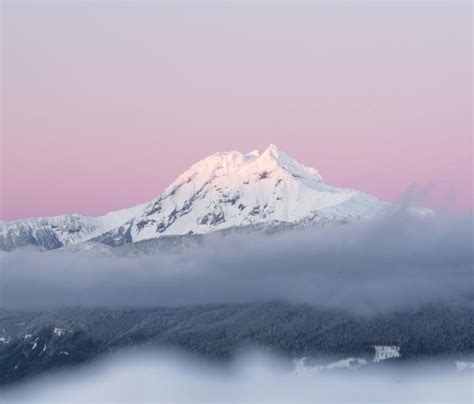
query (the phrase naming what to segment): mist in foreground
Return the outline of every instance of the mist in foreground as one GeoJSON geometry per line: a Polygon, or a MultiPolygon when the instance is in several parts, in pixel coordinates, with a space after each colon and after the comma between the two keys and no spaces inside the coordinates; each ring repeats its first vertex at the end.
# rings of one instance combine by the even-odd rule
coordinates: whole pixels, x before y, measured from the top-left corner
{"type": "Polygon", "coordinates": [[[382,368],[338,370],[298,374],[283,360],[256,352],[243,354],[227,365],[198,361],[193,357],[167,351],[136,351],[105,358],[75,370],[58,372],[34,381],[21,384],[3,391],[3,402],[93,402],[116,401],[141,402],[148,401],[171,402],[200,402],[204,401],[229,402],[319,402],[344,401],[371,402],[375,401],[432,402],[472,402],[473,397],[472,370],[457,371],[453,361],[447,360],[434,364],[415,362],[400,364],[392,363],[382,368]]]}

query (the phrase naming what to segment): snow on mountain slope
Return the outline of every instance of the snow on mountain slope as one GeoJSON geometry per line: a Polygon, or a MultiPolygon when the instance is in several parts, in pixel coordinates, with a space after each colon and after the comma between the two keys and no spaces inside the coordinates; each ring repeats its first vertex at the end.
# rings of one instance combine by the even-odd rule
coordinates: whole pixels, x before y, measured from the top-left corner
{"type": "Polygon", "coordinates": [[[350,189],[343,189],[332,187],[324,183],[321,177],[315,169],[302,165],[271,144],[261,155],[256,151],[245,155],[238,152],[216,153],[195,164],[172,183],[163,194],[149,204],[133,221],[129,229],[130,241],[138,241],[166,235],[202,234],[227,228],[284,222],[295,223],[305,219],[335,221],[349,221],[372,217],[387,205],[369,195],[350,189]]]}
{"type": "Polygon", "coordinates": [[[75,214],[41,218],[30,218],[7,222],[0,222],[0,250],[9,251],[18,248],[31,246],[49,250],[59,248],[65,246],[79,243],[118,227],[135,217],[147,204],[143,204],[131,208],[112,212],[100,217],[86,217],[75,214]]]}
{"type": "Polygon", "coordinates": [[[367,219],[375,216],[389,205],[367,194],[350,189],[340,189],[325,184],[317,171],[299,163],[272,144],[261,154],[257,151],[246,154],[235,152],[216,153],[198,162],[176,179],[160,196],[148,203],[95,218],[72,215],[44,218],[36,218],[0,223],[0,250],[9,251],[17,247],[36,246],[46,249],[53,249],[80,243],[88,240],[105,243],[113,246],[167,236],[176,236],[190,234],[201,234],[233,228],[272,227],[289,224],[293,226],[313,224],[344,223],[367,219]]]}

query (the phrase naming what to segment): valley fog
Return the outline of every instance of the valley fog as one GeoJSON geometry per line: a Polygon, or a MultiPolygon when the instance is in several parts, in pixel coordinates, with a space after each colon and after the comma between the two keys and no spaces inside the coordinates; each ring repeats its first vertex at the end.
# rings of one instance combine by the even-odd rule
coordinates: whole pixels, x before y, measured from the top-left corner
{"type": "Polygon", "coordinates": [[[0,307],[6,309],[39,310],[70,306],[166,306],[218,303],[247,303],[277,300],[309,304],[331,309],[340,309],[357,314],[375,314],[417,308],[425,304],[440,302],[471,307],[473,300],[473,279],[472,216],[412,216],[402,209],[369,223],[335,226],[318,229],[278,233],[271,236],[248,233],[238,233],[225,236],[209,234],[203,246],[183,249],[176,253],[158,252],[154,255],[131,257],[98,256],[57,251],[53,252],[17,251],[1,254],[0,307]]]}

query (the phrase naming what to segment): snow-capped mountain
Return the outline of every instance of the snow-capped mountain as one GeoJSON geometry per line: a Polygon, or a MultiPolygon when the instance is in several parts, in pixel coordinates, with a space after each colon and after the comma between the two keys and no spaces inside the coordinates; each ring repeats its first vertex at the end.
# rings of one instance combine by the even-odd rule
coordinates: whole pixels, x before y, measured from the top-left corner
{"type": "Polygon", "coordinates": [[[95,218],[78,216],[78,215],[31,219],[0,223],[0,248],[6,250],[31,244],[48,249],[74,244],[91,239],[112,245],[116,245],[162,237],[207,233],[231,228],[277,226],[283,224],[323,224],[336,222],[345,223],[373,217],[388,205],[370,195],[350,189],[335,188],[324,183],[322,178],[315,169],[302,165],[272,144],[262,153],[256,151],[246,154],[235,152],[216,153],[198,162],[176,179],[160,196],[148,203],[95,218]]]}
{"type": "Polygon", "coordinates": [[[319,220],[338,221],[356,220],[374,215],[385,205],[372,196],[350,189],[343,189],[332,187],[324,183],[318,172],[314,169],[300,164],[272,144],[261,155],[257,151],[246,154],[242,154],[238,152],[216,153],[195,164],[180,176],[157,198],[150,203],[129,225],[129,234],[132,242],[166,235],[202,234],[227,228],[277,223],[293,223],[315,217],[319,220]]]}

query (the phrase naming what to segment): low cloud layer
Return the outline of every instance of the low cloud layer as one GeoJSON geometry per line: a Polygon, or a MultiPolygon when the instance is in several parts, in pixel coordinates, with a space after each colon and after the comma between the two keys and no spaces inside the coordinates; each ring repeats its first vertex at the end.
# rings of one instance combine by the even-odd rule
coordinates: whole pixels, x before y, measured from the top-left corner
{"type": "Polygon", "coordinates": [[[306,375],[296,375],[276,357],[265,356],[257,352],[242,356],[228,366],[198,362],[191,357],[165,352],[153,352],[128,353],[105,359],[78,369],[56,373],[34,381],[15,386],[2,392],[4,402],[38,403],[47,402],[186,402],[267,402],[271,403],[324,402],[472,402],[472,375],[470,371],[457,372],[453,360],[435,364],[423,363],[387,366],[383,368],[331,371],[327,373],[306,375]]]}
{"type": "Polygon", "coordinates": [[[345,310],[356,313],[370,314],[417,308],[426,303],[441,303],[472,305],[474,300],[473,267],[472,216],[435,217],[430,215],[417,217],[402,211],[393,213],[372,223],[340,226],[315,230],[282,233],[271,236],[255,235],[211,236],[203,248],[185,250],[179,254],[173,253],[134,258],[89,256],[84,254],[52,252],[46,253],[18,251],[1,255],[0,288],[0,307],[10,309],[41,309],[68,306],[145,306],[220,303],[242,303],[280,300],[345,310]]]}

